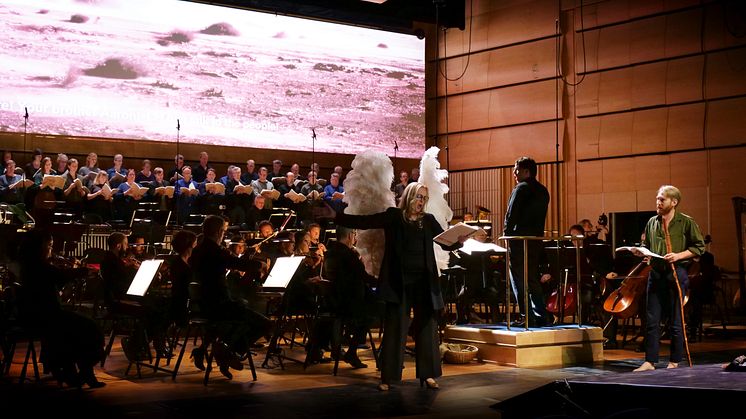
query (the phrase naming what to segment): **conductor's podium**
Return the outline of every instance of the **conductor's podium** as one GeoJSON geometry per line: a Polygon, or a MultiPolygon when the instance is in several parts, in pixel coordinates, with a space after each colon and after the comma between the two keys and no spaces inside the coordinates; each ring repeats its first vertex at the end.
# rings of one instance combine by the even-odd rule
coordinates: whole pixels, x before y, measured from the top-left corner
{"type": "Polygon", "coordinates": [[[566,367],[603,361],[603,332],[601,328],[594,326],[562,325],[529,329],[512,327],[508,331],[504,324],[468,324],[448,326],[445,331],[445,340],[450,343],[470,344],[479,348],[477,358],[483,361],[518,367],[566,367]]]}

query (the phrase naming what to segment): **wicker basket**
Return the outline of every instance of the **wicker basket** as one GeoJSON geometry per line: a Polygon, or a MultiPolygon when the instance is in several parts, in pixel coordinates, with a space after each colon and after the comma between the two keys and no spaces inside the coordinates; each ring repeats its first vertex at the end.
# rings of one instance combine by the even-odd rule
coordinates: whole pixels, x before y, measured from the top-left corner
{"type": "Polygon", "coordinates": [[[477,356],[478,348],[472,345],[458,344],[447,344],[447,349],[444,353],[444,358],[445,362],[455,364],[466,364],[472,361],[477,356]]]}

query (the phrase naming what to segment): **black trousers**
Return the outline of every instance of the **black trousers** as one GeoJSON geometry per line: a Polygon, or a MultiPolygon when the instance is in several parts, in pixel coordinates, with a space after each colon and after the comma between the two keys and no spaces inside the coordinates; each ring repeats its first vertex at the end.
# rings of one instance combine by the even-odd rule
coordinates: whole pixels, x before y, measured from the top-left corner
{"type": "Polygon", "coordinates": [[[548,317],[542,286],[540,280],[539,269],[539,261],[540,255],[543,250],[541,241],[528,241],[528,286],[530,310],[527,312],[524,302],[524,260],[523,243],[519,241],[510,243],[510,270],[513,292],[517,299],[521,313],[527,316],[530,324],[537,321],[542,322],[548,317]]]}
{"type": "MultiPolygon", "coordinates": [[[[673,273],[669,267],[663,273],[654,269],[650,271],[648,281],[647,298],[646,333],[645,345],[646,349],[645,360],[653,364],[658,362],[659,358],[660,336],[660,323],[666,317],[670,319],[671,352],[669,360],[675,363],[681,362],[683,358],[684,347],[682,321],[679,295],[674,282],[673,273]]],[[[688,284],[688,277],[686,269],[677,266],[676,271],[683,296],[686,295],[688,284]]]]}
{"type": "Polygon", "coordinates": [[[437,335],[436,311],[432,307],[430,292],[425,277],[413,284],[406,284],[404,288],[401,303],[386,302],[383,341],[381,351],[381,379],[384,384],[401,381],[403,360],[410,320],[410,310],[414,308],[414,315],[412,331],[416,346],[416,376],[421,379],[441,377],[442,373],[437,335]]]}

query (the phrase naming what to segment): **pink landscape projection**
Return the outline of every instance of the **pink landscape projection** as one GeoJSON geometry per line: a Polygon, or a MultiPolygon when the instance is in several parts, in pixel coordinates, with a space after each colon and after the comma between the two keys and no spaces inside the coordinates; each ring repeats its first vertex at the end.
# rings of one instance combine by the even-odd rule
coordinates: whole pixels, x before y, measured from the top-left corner
{"type": "Polygon", "coordinates": [[[412,36],[174,0],[70,0],[48,1],[8,0],[0,6],[0,131],[23,132],[24,107],[30,112],[28,131],[43,134],[176,141],[178,118],[181,142],[279,149],[310,150],[312,128],[317,134],[316,151],[352,154],[371,148],[392,155],[395,141],[399,144],[398,157],[420,158],[424,150],[425,116],[424,41],[412,36]]]}

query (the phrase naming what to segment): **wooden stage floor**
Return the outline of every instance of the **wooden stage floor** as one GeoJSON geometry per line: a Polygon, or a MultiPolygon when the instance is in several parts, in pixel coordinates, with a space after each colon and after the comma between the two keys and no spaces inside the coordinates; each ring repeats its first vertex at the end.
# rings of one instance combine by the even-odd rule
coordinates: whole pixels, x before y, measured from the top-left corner
{"type": "MultiPolygon", "coordinates": [[[[561,368],[518,368],[478,362],[462,365],[444,364],[444,375],[439,381],[442,389],[435,391],[420,388],[415,376],[414,358],[405,356],[404,382],[386,393],[377,391],[378,375],[370,351],[360,351],[361,358],[370,367],[354,371],[341,362],[337,378],[332,375],[333,364],[314,365],[304,371],[302,366],[287,361],[285,370],[260,368],[265,351],[260,350],[255,360],[259,380],[252,382],[249,368],[234,373],[234,380],[227,380],[215,369],[206,388],[202,383],[203,373],[195,368],[187,354],[176,382],[167,374],[144,369],[142,379],[131,372],[126,378],[124,372],[127,364],[118,340],[104,369],[96,368],[96,375],[108,385],[97,390],[59,388],[50,376],[43,376],[40,382],[17,383],[24,349],[19,347],[9,376],[0,377],[0,398],[6,414],[11,409],[37,417],[40,413],[55,414],[67,409],[79,417],[173,418],[182,417],[217,417],[221,418],[258,417],[304,418],[349,417],[371,418],[388,417],[427,417],[444,418],[501,417],[501,413],[489,407],[560,380],[602,380],[623,382],[635,379],[631,371],[641,362],[642,354],[634,350],[638,343],[628,343],[625,349],[604,350],[604,362],[594,364],[561,368]]],[[[746,336],[739,334],[726,336],[708,336],[701,342],[694,342],[690,344],[696,366],[723,364],[746,352],[746,336]]],[[[666,361],[667,342],[663,342],[661,365],[666,361]]],[[[293,354],[302,359],[302,351],[293,354]]]]}

